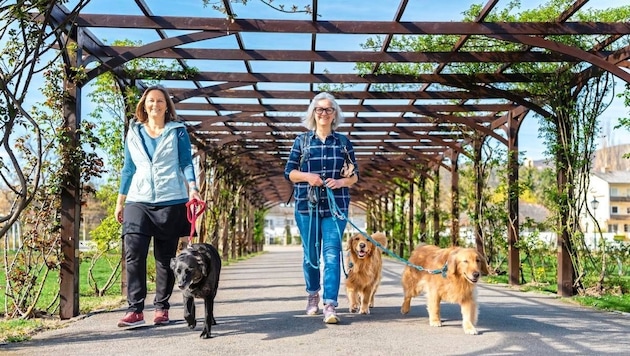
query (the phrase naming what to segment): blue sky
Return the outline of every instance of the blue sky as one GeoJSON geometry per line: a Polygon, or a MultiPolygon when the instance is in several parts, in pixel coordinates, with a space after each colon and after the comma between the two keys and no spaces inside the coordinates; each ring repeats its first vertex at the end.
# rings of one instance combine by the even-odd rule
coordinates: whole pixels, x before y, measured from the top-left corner
{"type": "MultiPolygon", "coordinates": [[[[400,0],[319,0],[319,12],[324,20],[392,20],[400,0]]],[[[459,21],[462,17],[462,12],[468,9],[471,4],[483,1],[461,0],[436,1],[432,0],[410,0],[403,21],[459,21]]],[[[208,7],[204,8],[201,0],[179,0],[167,6],[163,6],[163,0],[144,0],[156,15],[181,16],[216,16],[217,12],[208,7]]],[[[277,43],[294,43],[295,49],[308,49],[310,35],[288,34],[276,34],[270,39],[269,35],[253,34],[244,34],[243,40],[248,48],[265,49],[275,49],[277,43]]],[[[605,139],[608,145],[630,143],[630,136],[626,130],[612,130],[618,118],[628,116],[628,110],[620,99],[615,99],[612,104],[601,117],[603,131],[608,133],[605,139]]],[[[538,123],[536,118],[532,116],[526,118],[519,135],[520,148],[529,159],[543,159],[544,144],[538,136],[538,123]]],[[[300,14],[285,15],[261,4],[256,0],[249,0],[248,6],[234,5],[234,11],[240,18],[276,18],[309,19],[310,15],[300,14]]],[[[114,7],[111,0],[92,0],[83,12],[93,13],[141,14],[133,1],[118,1],[114,7]]],[[[145,44],[158,39],[154,31],[126,29],[124,31],[116,30],[93,30],[100,37],[110,41],[120,39],[140,40],[145,44]]],[[[349,35],[341,37],[335,37],[335,41],[327,41],[327,35],[318,35],[318,50],[333,49],[357,50],[368,36],[349,35]]],[[[292,62],[253,62],[252,67],[254,72],[276,72],[284,70],[309,71],[303,64],[292,62]]],[[[192,47],[227,48],[237,48],[233,36],[228,36],[221,39],[215,39],[206,43],[194,43],[192,47]]],[[[220,65],[220,69],[207,67],[194,61],[189,61],[189,65],[197,67],[201,70],[224,71],[244,71],[242,63],[212,63],[212,66],[220,65]]],[[[630,0],[591,0],[586,8],[606,8],[615,6],[630,5],[630,0]]],[[[354,64],[318,63],[316,70],[334,72],[350,72],[354,64]]],[[[273,4],[297,5],[299,9],[312,1],[298,0],[275,0],[273,4]]],[[[545,2],[539,0],[523,0],[522,9],[534,8],[545,2]]],[[[169,31],[168,36],[176,36],[182,32],[169,31]]],[[[85,100],[88,108],[84,108],[84,113],[88,112],[90,104],[85,100]]],[[[505,4],[508,0],[500,0],[499,5],[505,4]]],[[[617,89],[619,93],[623,88],[620,84],[617,89]]],[[[180,83],[185,87],[190,83],[180,83]]]]}

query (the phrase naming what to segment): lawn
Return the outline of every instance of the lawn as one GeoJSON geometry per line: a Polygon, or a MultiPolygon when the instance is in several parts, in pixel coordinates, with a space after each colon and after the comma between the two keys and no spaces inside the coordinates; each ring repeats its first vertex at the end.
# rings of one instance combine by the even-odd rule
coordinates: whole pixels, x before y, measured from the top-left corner
{"type": "MultiPolygon", "coordinates": [[[[109,310],[118,308],[125,304],[125,299],[121,294],[120,270],[112,287],[106,292],[104,296],[98,297],[88,283],[88,272],[91,261],[89,254],[81,253],[81,260],[79,270],[80,277],[79,284],[79,299],[80,313],[84,314],[96,310],[109,310]]],[[[55,315],[47,318],[37,318],[26,320],[16,319],[10,320],[0,319],[0,341],[13,342],[27,340],[32,333],[46,329],[58,327],[63,325],[55,315]]],[[[43,310],[56,300],[59,289],[59,272],[56,270],[51,272],[46,282],[40,298],[37,304],[38,309],[43,310]]],[[[113,267],[121,256],[114,253],[98,260],[93,270],[93,273],[101,288],[110,275],[113,267]]],[[[0,271],[0,314],[5,316],[5,272],[3,267],[0,271]]],[[[148,281],[148,290],[154,290],[154,273],[149,272],[148,281]]],[[[154,260],[150,255],[148,262],[150,271],[154,269],[154,260]]],[[[58,310],[54,309],[53,314],[58,314],[58,310]]]]}
{"type": "MultiPolygon", "coordinates": [[[[630,276],[626,267],[620,275],[614,271],[609,271],[609,275],[604,281],[604,291],[603,296],[593,292],[592,288],[588,288],[583,295],[578,295],[568,298],[573,302],[598,309],[610,311],[617,311],[630,313],[630,276]]],[[[535,291],[546,293],[557,294],[557,280],[556,269],[550,267],[546,268],[536,267],[536,271],[532,274],[530,266],[525,261],[521,261],[522,274],[526,280],[519,287],[520,290],[527,291],[535,291]],[[533,275],[536,275],[536,282],[533,281],[533,275]]],[[[505,273],[500,275],[490,275],[483,278],[488,283],[508,283],[508,277],[505,273]]],[[[597,283],[593,280],[588,280],[584,282],[589,286],[597,283]]],[[[554,266],[553,260],[549,259],[545,265],[548,266],[554,266]]],[[[499,268],[504,271],[507,271],[507,262],[499,268]]]]}
{"type": "MultiPolygon", "coordinates": [[[[88,272],[91,261],[89,254],[81,253],[79,288],[80,312],[85,313],[93,310],[94,301],[102,299],[103,297],[97,297],[94,290],[90,286],[88,282],[88,272]]],[[[44,309],[57,298],[59,287],[59,270],[52,270],[47,280],[41,296],[37,304],[38,309],[44,309]]],[[[94,277],[98,282],[100,288],[109,277],[113,267],[121,256],[113,253],[98,260],[93,270],[94,277]]],[[[121,298],[120,268],[114,284],[106,293],[104,297],[114,298],[121,298]]],[[[6,311],[4,306],[5,300],[5,290],[4,285],[5,281],[4,268],[0,272],[0,282],[2,286],[0,293],[0,314],[4,315],[6,311]]],[[[148,282],[149,289],[153,289],[154,273],[149,271],[148,282]]],[[[151,254],[148,259],[149,270],[152,271],[154,267],[154,261],[151,254]]]]}

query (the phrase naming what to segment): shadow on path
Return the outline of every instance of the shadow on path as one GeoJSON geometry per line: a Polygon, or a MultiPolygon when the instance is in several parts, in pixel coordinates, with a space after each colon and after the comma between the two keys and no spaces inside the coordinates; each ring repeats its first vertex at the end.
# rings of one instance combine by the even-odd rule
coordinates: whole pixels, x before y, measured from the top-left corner
{"type": "MultiPolygon", "coordinates": [[[[149,354],[170,355],[319,355],[341,354],[348,355],[513,355],[573,354],[590,355],[621,355],[630,350],[630,316],[625,314],[601,312],[568,304],[552,295],[519,292],[506,286],[481,284],[479,288],[479,335],[465,335],[461,327],[461,316],[458,305],[442,304],[443,328],[429,327],[424,296],[413,299],[409,314],[401,315],[402,290],[400,278],[404,265],[391,259],[385,258],[383,279],[376,296],[375,305],[370,315],[348,314],[344,285],[341,285],[339,298],[341,323],[337,325],[324,325],[321,315],[305,316],[306,295],[301,268],[301,252],[299,247],[272,246],[262,255],[224,267],[215,306],[215,314],[218,324],[212,327],[212,339],[200,339],[203,310],[202,300],[197,301],[198,327],[191,331],[184,322],[180,292],[176,292],[171,299],[171,323],[166,326],[147,325],[128,329],[116,327],[117,320],[124,314],[124,309],[92,315],[72,323],[62,329],[46,331],[35,336],[32,341],[0,346],[2,355],[145,355],[149,354]]],[[[152,321],[153,313],[150,307],[145,312],[145,320],[152,321]]]]}

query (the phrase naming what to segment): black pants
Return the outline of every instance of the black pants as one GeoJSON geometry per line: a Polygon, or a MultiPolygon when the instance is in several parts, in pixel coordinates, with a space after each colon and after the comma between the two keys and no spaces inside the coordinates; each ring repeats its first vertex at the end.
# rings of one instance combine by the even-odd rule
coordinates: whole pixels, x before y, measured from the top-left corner
{"type": "Polygon", "coordinates": [[[156,268],[156,291],[153,303],[156,309],[168,310],[170,306],[169,301],[174,285],[174,276],[170,266],[170,260],[175,256],[180,236],[185,236],[189,233],[190,225],[186,218],[186,209],[184,204],[172,206],[155,207],[137,203],[126,204],[124,213],[123,232],[125,251],[128,312],[143,312],[147,291],[147,259],[150,243],[153,236],[153,245],[156,268]]]}

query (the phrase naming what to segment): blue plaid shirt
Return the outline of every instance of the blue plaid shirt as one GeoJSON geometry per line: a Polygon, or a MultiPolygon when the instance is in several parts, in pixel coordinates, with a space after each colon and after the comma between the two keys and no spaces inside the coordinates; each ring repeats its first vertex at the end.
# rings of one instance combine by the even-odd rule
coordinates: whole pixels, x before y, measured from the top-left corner
{"type": "MultiPolygon", "coordinates": [[[[294,142],[284,172],[284,176],[288,181],[290,172],[296,169],[301,171],[319,174],[325,181],[325,178],[341,179],[340,173],[344,160],[344,140],[346,148],[355,167],[355,174],[358,174],[358,167],[350,139],[342,140],[341,134],[334,132],[326,138],[324,143],[320,140],[313,130],[297,136],[294,142]],[[302,148],[306,135],[311,135],[310,146],[304,148],[309,150],[307,158],[300,168],[300,162],[302,155],[302,148]]],[[[310,185],[306,182],[294,183],[294,196],[297,211],[302,214],[309,214],[308,189],[310,185]]],[[[319,197],[318,203],[314,207],[319,214],[324,217],[332,216],[328,201],[326,189],[323,185],[322,187],[313,187],[319,197]]],[[[332,190],[335,202],[342,212],[347,215],[350,201],[349,187],[332,190]]]]}

